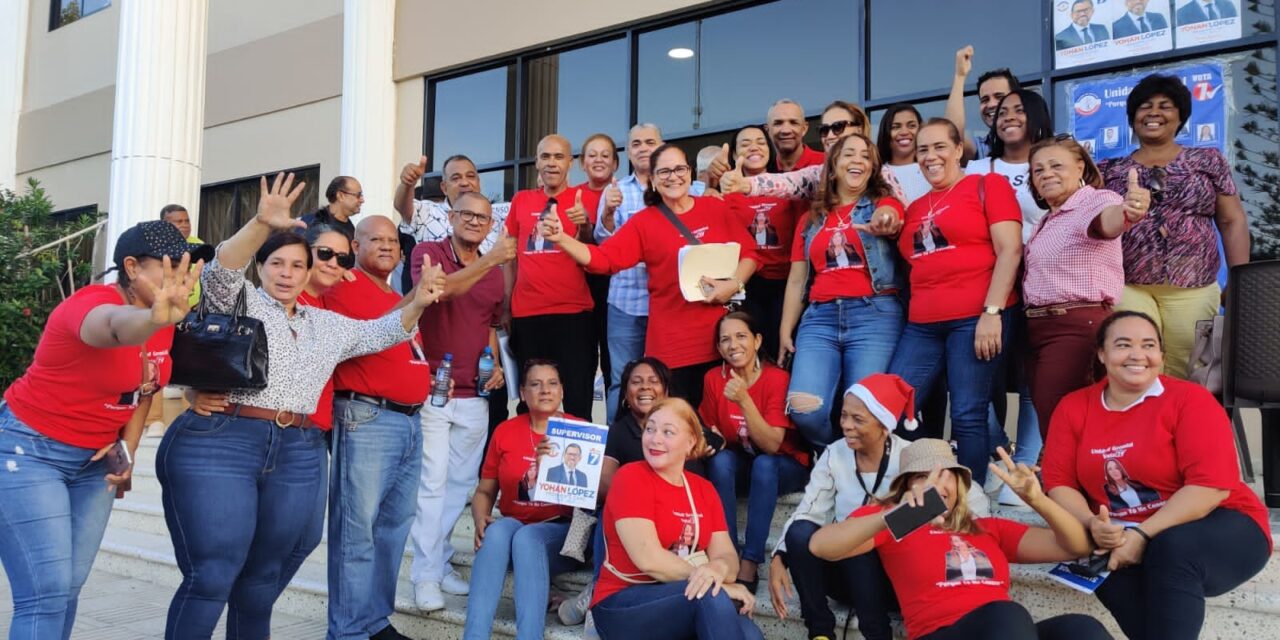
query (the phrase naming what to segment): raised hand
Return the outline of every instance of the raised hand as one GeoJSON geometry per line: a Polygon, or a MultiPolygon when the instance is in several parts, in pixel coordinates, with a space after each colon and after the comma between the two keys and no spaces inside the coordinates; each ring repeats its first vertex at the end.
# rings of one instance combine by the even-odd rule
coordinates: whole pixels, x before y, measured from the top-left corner
{"type": "Polygon", "coordinates": [[[937,486],[941,472],[941,466],[935,465],[926,478],[925,483],[918,483],[911,486],[910,491],[905,492],[903,496],[903,502],[913,508],[920,507],[925,504],[924,493],[928,488],[937,486]]]}
{"type": "Polygon", "coordinates": [[[769,580],[768,587],[771,601],[779,619],[785,620],[789,612],[786,602],[787,597],[794,597],[795,593],[791,582],[788,570],[785,566],[780,555],[774,555],[770,563],[769,580]]]}
{"type": "Polygon", "coordinates": [[[1090,519],[1089,530],[1092,538],[1100,550],[1114,549],[1120,546],[1124,541],[1124,525],[1115,524],[1111,522],[1107,505],[1099,505],[1098,514],[1090,519]]]}
{"type": "Polygon", "coordinates": [[[445,293],[445,275],[441,265],[433,265],[429,256],[423,255],[424,260],[418,285],[415,290],[414,302],[424,308],[434,303],[445,293]]]}
{"type": "Polygon", "coordinates": [[[972,61],[974,54],[974,48],[971,44],[958,50],[955,57],[955,75],[959,77],[967,77],[972,69],[972,61]]]}
{"type": "Polygon", "coordinates": [[[707,186],[714,186],[718,185],[723,175],[730,170],[729,161],[729,145],[726,143],[722,145],[720,153],[713,159],[708,169],[708,177],[711,184],[707,186]]]}
{"type": "Polygon", "coordinates": [[[294,174],[277,173],[269,189],[265,175],[260,180],[260,197],[256,216],[256,220],[274,231],[283,231],[307,227],[303,221],[293,218],[291,211],[293,205],[305,188],[305,181],[293,186],[294,174]]]}
{"type": "Polygon", "coordinates": [[[565,215],[575,226],[581,227],[587,224],[588,220],[586,212],[582,202],[582,191],[580,188],[576,193],[573,206],[566,210],[565,215]]]}
{"type": "Polygon", "coordinates": [[[152,296],[151,322],[156,325],[166,325],[175,324],[183,319],[191,309],[190,294],[199,280],[203,265],[203,260],[198,261],[194,267],[190,267],[190,254],[184,253],[183,257],[176,268],[172,266],[170,257],[162,258],[163,272],[161,281],[157,283],[143,273],[137,274],[135,281],[152,296]]]}
{"type": "Polygon", "coordinates": [[[880,236],[894,236],[899,233],[905,221],[897,214],[892,207],[881,207],[874,211],[870,222],[865,229],[873,235],[880,236]]]}
{"type": "Polygon", "coordinates": [[[750,184],[745,177],[743,173],[743,169],[745,161],[745,155],[739,155],[734,169],[725,171],[719,178],[720,191],[724,194],[739,193],[746,195],[750,195],[750,184]]]}
{"type": "Polygon", "coordinates": [[[514,259],[517,254],[517,244],[515,239],[508,232],[505,225],[501,228],[499,237],[497,241],[486,255],[491,260],[493,265],[499,265],[504,264],[514,259]]]}
{"type": "Polygon", "coordinates": [[[1124,198],[1123,210],[1126,223],[1129,227],[1142,220],[1148,212],[1152,198],[1150,190],[1141,186],[1138,177],[1138,172],[1136,168],[1129,168],[1127,189],[1124,198]]]}
{"type": "Polygon", "coordinates": [[[602,195],[605,205],[605,212],[610,215],[622,204],[623,198],[621,190],[618,186],[616,177],[611,179],[611,182],[605,189],[602,195]]]}
{"type": "Polygon", "coordinates": [[[997,451],[1004,468],[994,463],[989,463],[989,469],[1029,505],[1043,498],[1044,494],[1038,479],[1035,474],[1035,469],[1023,463],[1014,463],[1004,448],[998,446],[997,451]]]}
{"type": "Polygon", "coordinates": [[[428,156],[422,155],[418,163],[407,163],[402,170],[400,179],[403,184],[411,188],[416,187],[417,183],[421,180],[427,169],[428,156]]]}
{"type": "Polygon", "coordinates": [[[734,370],[730,370],[731,378],[726,384],[723,392],[726,398],[735,403],[741,405],[749,399],[747,382],[734,370]]]}

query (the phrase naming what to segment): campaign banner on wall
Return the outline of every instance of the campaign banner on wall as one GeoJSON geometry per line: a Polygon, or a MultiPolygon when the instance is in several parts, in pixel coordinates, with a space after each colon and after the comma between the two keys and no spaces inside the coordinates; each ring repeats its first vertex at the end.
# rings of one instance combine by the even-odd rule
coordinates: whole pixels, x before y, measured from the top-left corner
{"type": "Polygon", "coordinates": [[[1240,13],[1239,0],[1177,0],[1178,7],[1175,16],[1176,21],[1177,47],[1183,48],[1213,43],[1240,38],[1242,34],[1242,20],[1240,13]]]}
{"type": "Polygon", "coordinates": [[[1172,24],[1168,16],[1169,4],[1167,0],[1060,0],[1054,4],[1054,23],[1055,67],[1060,69],[1081,65],[1170,50],[1173,46],[1172,24]]]}
{"type": "Polygon", "coordinates": [[[548,420],[546,435],[551,445],[551,452],[539,460],[537,479],[532,499],[536,501],[592,509],[596,508],[605,448],[608,435],[608,426],[554,417],[548,420]]]}
{"type": "MultiPolygon", "coordinates": [[[[1070,117],[1070,132],[1098,160],[1129,155],[1137,146],[1137,141],[1129,124],[1126,109],[1127,97],[1139,80],[1149,74],[1143,73],[1075,82],[1071,88],[1070,95],[1073,107],[1070,117]]],[[[1214,147],[1226,154],[1227,108],[1227,94],[1222,63],[1208,62],[1167,69],[1160,72],[1178,76],[1192,93],[1192,110],[1186,125],[1178,134],[1176,141],[1185,146],[1214,147]]]]}

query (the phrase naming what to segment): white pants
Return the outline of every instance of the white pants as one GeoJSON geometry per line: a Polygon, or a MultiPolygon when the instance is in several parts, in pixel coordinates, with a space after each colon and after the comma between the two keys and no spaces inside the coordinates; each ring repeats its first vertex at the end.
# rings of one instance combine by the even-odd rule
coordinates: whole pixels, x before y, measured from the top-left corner
{"type": "Polygon", "coordinates": [[[453,529],[467,502],[469,492],[476,486],[488,424],[488,400],[484,398],[451,399],[443,408],[425,405],[420,413],[423,436],[423,456],[418,495],[418,507],[411,531],[414,554],[410,575],[413,583],[440,582],[444,576],[454,549],[449,541],[453,529]]]}

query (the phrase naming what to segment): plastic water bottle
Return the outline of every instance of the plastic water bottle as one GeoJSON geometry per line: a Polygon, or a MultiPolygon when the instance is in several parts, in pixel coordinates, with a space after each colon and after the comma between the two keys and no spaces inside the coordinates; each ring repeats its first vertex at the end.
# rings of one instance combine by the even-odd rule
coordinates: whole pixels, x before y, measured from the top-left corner
{"type": "Polygon", "coordinates": [[[490,346],[486,346],[483,351],[479,359],[477,371],[476,390],[477,395],[481,397],[487,397],[491,393],[484,387],[492,377],[495,365],[493,354],[490,346]]]}
{"type": "Polygon", "coordinates": [[[443,407],[447,404],[452,373],[452,353],[446,353],[443,360],[437,370],[431,396],[431,405],[435,407],[443,407]]]}

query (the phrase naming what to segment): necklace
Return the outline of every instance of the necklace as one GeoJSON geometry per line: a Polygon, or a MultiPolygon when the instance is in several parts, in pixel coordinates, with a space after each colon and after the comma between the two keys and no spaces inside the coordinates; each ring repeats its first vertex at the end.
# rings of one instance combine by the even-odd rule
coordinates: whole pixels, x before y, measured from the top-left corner
{"type": "Polygon", "coordinates": [[[944,192],[939,200],[935,204],[934,197],[934,193],[932,190],[928,195],[928,202],[929,206],[928,217],[932,218],[935,214],[935,206],[944,202],[951,192],[963,179],[963,177],[954,183],[944,192]]]}

